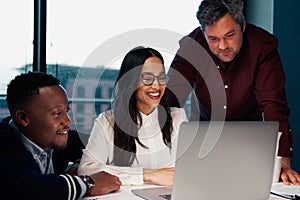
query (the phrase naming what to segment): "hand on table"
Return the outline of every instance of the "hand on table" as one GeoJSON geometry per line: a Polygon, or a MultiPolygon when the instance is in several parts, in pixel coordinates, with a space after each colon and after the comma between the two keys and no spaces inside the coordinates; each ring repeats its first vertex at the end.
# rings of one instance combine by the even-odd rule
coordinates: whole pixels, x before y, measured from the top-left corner
{"type": "Polygon", "coordinates": [[[286,157],[282,157],[282,167],[281,171],[280,178],[285,185],[290,185],[292,183],[294,185],[300,185],[300,175],[295,171],[291,168],[290,163],[290,158],[286,157]]]}
{"type": "Polygon", "coordinates": [[[153,184],[167,186],[171,186],[173,185],[174,171],[174,167],[172,167],[170,168],[152,169],[144,169],[143,174],[144,178],[144,182],[152,183],[153,184]]]}
{"type": "Polygon", "coordinates": [[[291,169],[282,169],[280,177],[283,183],[287,185],[290,185],[291,182],[293,185],[300,185],[300,176],[297,172],[290,168],[291,169]]]}
{"type": "Polygon", "coordinates": [[[94,196],[106,194],[112,192],[118,191],[120,189],[121,183],[121,182],[118,177],[110,174],[106,172],[102,171],[94,174],[90,176],[94,181],[95,182],[95,186],[91,189],[87,191],[87,195],[90,196],[94,196]]]}

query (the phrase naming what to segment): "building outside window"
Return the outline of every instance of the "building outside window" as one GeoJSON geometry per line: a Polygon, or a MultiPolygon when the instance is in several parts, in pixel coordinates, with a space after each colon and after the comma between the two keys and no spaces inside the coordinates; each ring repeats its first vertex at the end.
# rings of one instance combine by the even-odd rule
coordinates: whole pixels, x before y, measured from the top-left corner
{"type": "MultiPolygon", "coordinates": [[[[86,1],[74,0],[47,0],[46,46],[47,72],[60,79],[62,86],[66,88],[71,105],[70,117],[72,121],[71,128],[75,128],[84,133],[89,134],[94,120],[99,113],[111,108],[112,94],[114,87],[114,83],[124,55],[131,49],[137,46],[147,46],[155,48],[163,54],[167,70],[178,47],[178,41],[198,25],[195,15],[199,2],[193,0],[183,1],[163,0],[165,1],[154,0],[145,8],[144,2],[139,0],[125,1],[108,1],[90,0],[86,1]]],[[[0,51],[2,56],[0,62],[1,69],[0,80],[0,118],[9,115],[5,100],[6,96],[6,87],[9,81],[19,74],[25,72],[32,71],[33,55],[33,43],[34,1],[12,0],[14,1],[0,1],[0,13],[2,30],[0,51]]]]}

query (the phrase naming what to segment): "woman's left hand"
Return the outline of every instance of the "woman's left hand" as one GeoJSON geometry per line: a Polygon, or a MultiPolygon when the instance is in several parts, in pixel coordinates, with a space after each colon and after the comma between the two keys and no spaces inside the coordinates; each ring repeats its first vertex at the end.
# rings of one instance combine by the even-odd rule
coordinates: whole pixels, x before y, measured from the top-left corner
{"type": "Polygon", "coordinates": [[[174,167],[172,167],[170,168],[152,169],[144,169],[143,172],[144,178],[144,182],[152,183],[153,184],[167,186],[171,186],[173,185],[174,171],[174,167]]]}

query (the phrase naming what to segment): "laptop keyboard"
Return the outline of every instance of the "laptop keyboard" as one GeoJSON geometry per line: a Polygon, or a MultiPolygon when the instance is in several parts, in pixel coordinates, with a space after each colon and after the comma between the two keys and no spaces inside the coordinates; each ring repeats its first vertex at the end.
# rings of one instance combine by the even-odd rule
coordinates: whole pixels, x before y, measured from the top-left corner
{"type": "Polygon", "coordinates": [[[171,200],[171,194],[167,194],[163,195],[158,195],[161,197],[167,200],[171,200]]]}

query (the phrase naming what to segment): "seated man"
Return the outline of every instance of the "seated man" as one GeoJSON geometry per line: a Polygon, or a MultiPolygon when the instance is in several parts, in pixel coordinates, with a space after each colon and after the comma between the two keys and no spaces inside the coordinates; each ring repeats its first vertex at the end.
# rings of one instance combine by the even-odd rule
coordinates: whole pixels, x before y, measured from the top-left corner
{"type": "Polygon", "coordinates": [[[64,173],[65,168],[69,161],[75,161],[81,154],[82,144],[76,132],[69,130],[70,119],[67,113],[69,109],[69,104],[65,90],[59,84],[59,80],[50,75],[43,73],[31,72],[19,75],[9,83],[7,90],[7,102],[11,117],[11,119],[7,118],[0,123],[0,175],[3,182],[1,191],[3,199],[41,199],[48,200],[78,199],[86,195],[92,196],[105,194],[114,191],[119,190],[121,183],[118,177],[112,175],[105,172],[98,172],[90,176],[77,176],[64,173]]]}
{"type": "MultiPolygon", "coordinates": [[[[82,151],[85,147],[85,146],[81,140],[77,131],[73,130],[68,130],[67,148],[59,149],[54,149],[52,157],[52,160],[54,168],[54,172],[57,174],[61,174],[66,173],[74,175],[77,175],[77,172],[80,160],[82,156],[82,151]],[[74,163],[73,164],[69,166],[70,163],[74,163]]],[[[9,116],[2,120],[0,125],[4,124],[8,124],[12,118],[9,116]]]]}

